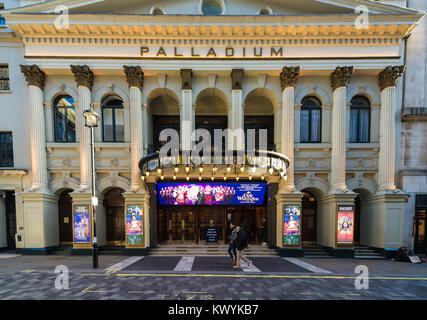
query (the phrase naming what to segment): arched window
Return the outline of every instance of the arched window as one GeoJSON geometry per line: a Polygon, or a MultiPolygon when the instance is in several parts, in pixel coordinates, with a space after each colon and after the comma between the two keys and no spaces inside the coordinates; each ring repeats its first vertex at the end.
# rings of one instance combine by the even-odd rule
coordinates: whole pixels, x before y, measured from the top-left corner
{"type": "Polygon", "coordinates": [[[103,100],[102,105],[103,132],[103,142],[124,142],[124,114],[123,103],[120,97],[116,96],[108,96],[103,100]]]}
{"type": "Polygon", "coordinates": [[[350,137],[349,141],[352,143],[365,143],[369,142],[370,138],[370,101],[366,97],[359,95],[356,96],[351,99],[350,116],[350,137]]]}
{"type": "Polygon", "coordinates": [[[75,110],[74,101],[72,97],[67,95],[62,95],[57,97],[54,101],[54,105],[53,109],[54,115],[54,126],[55,142],[76,142],[76,127],[75,110]]]}
{"type": "Polygon", "coordinates": [[[321,113],[322,113],[320,100],[317,98],[312,96],[308,96],[303,99],[301,108],[300,117],[300,143],[321,143],[321,113]]]}
{"type": "Polygon", "coordinates": [[[202,10],[203,15],[221,15],[223,12],[223,8],[221,4],[218,1],[214,0],[206,0],[202,2],[201,10],[202,10]]]}
{"type": "Polygon", "coordinates": [[[153,6],[151,9],[151,12],[150,13],[154,15],[161,15],[165,14],[164,10],[159,6],[155,5],[157,6],[153,6]]]}
{"type": "Polygon", "coordinates": [[[273,13],[272,9],[269,7],[262,7],[260,11],[259,10],[259,15],[272,15],[273,13]]]}

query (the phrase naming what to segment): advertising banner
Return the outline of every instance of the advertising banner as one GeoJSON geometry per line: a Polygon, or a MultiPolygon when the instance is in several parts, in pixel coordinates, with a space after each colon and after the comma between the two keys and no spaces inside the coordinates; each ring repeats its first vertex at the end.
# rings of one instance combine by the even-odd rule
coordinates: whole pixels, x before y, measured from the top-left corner
{"type": "Polygon", "coordinates": [[[73,208],[73,226],[74,244],[87,245],[91,245],[91,236],[90,219],[91,221],[90,206],[88,205],[74,205],[73,208]]]}
{"type": "Polygon", "coordinates": [[[143,214],[142,205],[126,205],[126,246],[143,246],[143,214]]]}
{"type": "Polygon", "coordinates": [[[158,183],[158,193],[160,205],[263,205],[266,188],[266,183],[158,183]]]}
{"type": "Polygon", "coordinates": [[[354,227],[354,206],[350,205],[338,205],[337,216],[337,244],[349,245],[353,245],[354,227]]]}
{"type": "Polygon", "coordinates": [[[300,246],[301,242],[301,205],[285,205],[284,210],[284,246],[300,246]]]}

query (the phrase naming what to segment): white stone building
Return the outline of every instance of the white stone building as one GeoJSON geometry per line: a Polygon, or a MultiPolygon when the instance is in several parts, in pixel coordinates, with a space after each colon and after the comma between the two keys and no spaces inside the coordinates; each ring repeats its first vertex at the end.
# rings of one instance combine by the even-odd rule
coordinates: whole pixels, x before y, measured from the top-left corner
{"type": "MultiPolygon", "coordinates": [[[[335,256],[352,256],[356,245],[373,247],[388,255],[405,243],[411,243],[413,210],[408,209],[406,187],[417,182],[400,168],[408,148],[400,148],[403,107],[423,107],[410,92],[420,88],[411,77],[402,80],[406,64],[411,72],[416,69],[421,49],[408,38],[424,15],[420,10],[405,7],[405,1],[306,0],[302,1],[194,0],[160,1],[64,0],[44,1],[4,1],[4,22],[0,27],[0,109],[0,140],[1,146],[0,189],[4,195],[0,210],[0,248],[14,248],[25,253],[44,253],[63,245],[72,245],[75,251],[90,248],[92,238],[91,219],[85,224],[89,231],[77,239],[77,223],[89,207],[91,194],[90,139],[82,114],[92,104],[102,119],[95,131],[96,190],[99,200],[96,212],[97,239],[100,246],[126,246],[126,250],[146,249],[168,241],[200,242],[204,240],[201,229],[213,223],[219,228],[219,240],[224,242],[227,220],[250,221],[254,226],[253,241],[261,241],[260,225],[265,217],[268,224],[268,243],[284,255],[302,255],[302,246],[315,244],[325,247],[335,256]],[[285,181],[277,172],[251,175],[249,168],[228,170],[224,167],[204,166],[203,172],[194,166],[187,173],[183,166],[171,171],[154,170],[142,181],[138,163],[159,146],[159,132],[165,128],[179,129],[182,148],[191,146],[191,129],[268,129],[268,148],[290,159],[285,181]],[[166,206],[161,204],[156,184],[160,181],[221,181],[225,177],[234,182],[238,175],[240,182],[266,184],[267,191],[265,203],[259,206],[166,206]],[[134,205],[142,209],[142,236],[137,244],[129,242],[124,209],[134,205]],[[285,205],[302,206],[298,232],[286,234],[285,205]],[[339,237],[340,205],[351,209],[351,239],[346,241],[339,237]],[[286,242],[289,235],[297,235],[296,243],[286,242]]],[[[424,153],[420,150],[412,153],[412,159],[424,153]]],[[[238,138],[233,148],[240,148],[238,138]]],[[[403,168],[419,165],[413,162],[403,168]]]]}

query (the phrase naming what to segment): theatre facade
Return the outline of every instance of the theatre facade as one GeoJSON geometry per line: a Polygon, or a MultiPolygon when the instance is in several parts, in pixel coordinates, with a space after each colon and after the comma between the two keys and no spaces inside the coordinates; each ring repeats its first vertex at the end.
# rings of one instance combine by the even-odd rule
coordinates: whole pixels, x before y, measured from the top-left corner
{"type": "Polygon", "coordinates": [[[57,7],[68,2],[59,0],[8,9],[1,13],[6,22],[0,38],[9,86],[0,96],[5,118],[1,120],[0,139],[4,161],[0,170],[0,186],[3,196],[0,219],[0,248],[15,248],[22,253],[47,253],[60,247],[72,246],[74,254],[91,251],[93,236],[92,187],[97,188],[96,233],[99,247],[122,247],[124,254],[146,254],[159,244],[198,244],[227,242],[227,223],[243,223],[250,231],[252,244],[266,242],[282,255],[301,256],[305,245],[320,245],[336,256],[353,256],[356,244],[371,247],[390,255],[405,242],[407,219],[404,208],[409,195],[397,185],[402,97],[402,79],[405,73],[405,40],[423,16],[419,11],[365,0],[369,19],[355,12],[361,1],[304,1],[303,5],[288,1],[209,1],[187,0],[178,3],[122,0],[120,6],[114,1],[74,1],[69,8],[57,7]],[[91,186],[90,131],[85,125],[83,112],[92,106],[101,118],[95,130],[95,185],[91,186]],[[200,162],[190,155],[199,140],[192,132],[201,128],[213,138],[200,162]],[[165,129],[174,129],[180,148],[169,152],[171,162],[164,162],[160,152],[172,137],[165,138],[165,129]],[[212,146],[216,129],[232,129],[221,137],[225,147],[216,154],[212,146]],[[250,137],[255,138],[257,152],[239,157],[250,137]]]}

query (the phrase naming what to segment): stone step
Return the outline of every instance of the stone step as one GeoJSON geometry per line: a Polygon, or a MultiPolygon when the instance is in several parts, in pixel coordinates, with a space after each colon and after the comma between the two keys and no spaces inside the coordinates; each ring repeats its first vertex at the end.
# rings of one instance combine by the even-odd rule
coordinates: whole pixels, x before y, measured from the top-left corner
{"type": "Polygon", "coordinates": [[[380,255],[378,256],[363,256],[357,255],[355,254],[354,258],[361,259],[385,259],[385,257],[380,255]]]}

